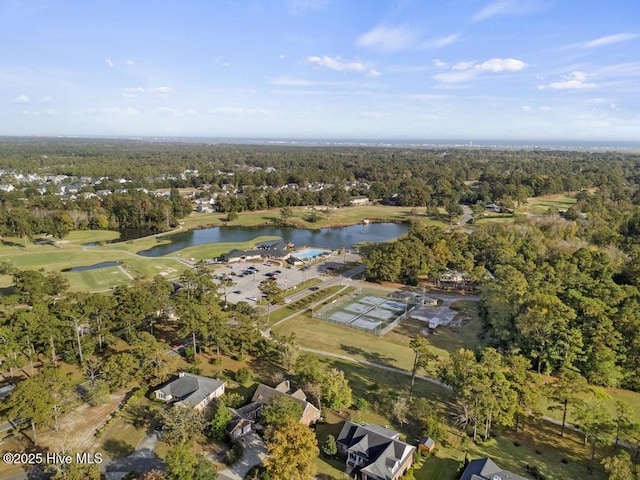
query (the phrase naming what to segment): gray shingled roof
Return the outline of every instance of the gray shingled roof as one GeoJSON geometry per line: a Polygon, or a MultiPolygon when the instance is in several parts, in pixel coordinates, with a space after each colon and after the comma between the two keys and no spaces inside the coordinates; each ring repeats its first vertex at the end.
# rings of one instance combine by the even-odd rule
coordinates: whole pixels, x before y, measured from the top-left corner
{"type": "Polygon", "coordinates": [[[171,396],[177,401],[191,407],[195,407],[212,393],[221,387],[225,382],[202,376],[186,373],[181,373],[180,376],[170,381],[161,388],[159,390],[167,396],[171,396]]]}
{"type": "Polygon", "coordinates": [[[461,476],[460,480],[527,480],[526,478],[508,471],[504,470],[489,458],[473,459],[468,465],[461,476]]]}
{"type": "Polygon", "coordinates": [[[360,469],[364,472],[381,479],[390,480],[397,472],[397,468],[404,463],[408,455],[412,455],[415,448],[398,439],[398,433],[375,424],[361,425],[346,421],[338,437],[337,442],[345,446],[349,452],[355,453],[367,459],[367,463],[360,469]]]}

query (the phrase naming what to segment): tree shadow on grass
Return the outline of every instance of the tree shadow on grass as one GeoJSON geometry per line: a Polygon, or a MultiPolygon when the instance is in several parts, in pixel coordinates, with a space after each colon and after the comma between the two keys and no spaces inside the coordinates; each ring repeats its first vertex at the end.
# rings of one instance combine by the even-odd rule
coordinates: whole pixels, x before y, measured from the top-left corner
{"type": "Polygon", "coordinates": [[[382,365],[393,366],[394,358],[387,355],[383,355],[377,352],[369,352],[361,348],[349,345],[341,344],[340,347],[341,349],[350,355],[359,356],[364,357],[364,359],[370,362],[382,365]]]}
{"type": "Polygon", "coordinates": [[[20,243],[18,243],[2,239],[4,240],[1,240],[3,246],[13,247],[26,248],[24,244],[20,243]]]}
{"type": "Polygon", "coordinates": [[[137,429],[146,429],[147,433],[150,433],[155,425],[161,420],[161,407],[157,408],[153,408],[148,405],[136,404],[128,408],[126,413],[128,421],[137,429]]]}
{"type": "Polygon", "coordinates": [[[128,456],[135,451],[135,447],[126,442],[122,440],[108,439],[103,443],[103,448],[108,455],[112,458],[123,458],[128,456]]]}

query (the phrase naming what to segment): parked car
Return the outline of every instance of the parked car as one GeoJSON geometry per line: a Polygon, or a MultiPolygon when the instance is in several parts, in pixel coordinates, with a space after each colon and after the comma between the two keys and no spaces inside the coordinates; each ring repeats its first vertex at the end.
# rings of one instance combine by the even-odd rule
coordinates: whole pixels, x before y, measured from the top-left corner
{"type": "Polygon", "coordinates": [[[256,302],[258,301],[257,297],[253,296],[249,296],[251,297],[248,297],[248,301],[249,300],[256,302]]]}
{"type": "Polygon", "coordinates": [[[242,293],[240,290],[236,290],[231,293],[233,293],[238,295],[242,293]]]}
{"type": "Polygon", "coordinates": [[[310,287],[309,290],[312,291],[318,291],[319,289],[319,287],[315,286],[314,287],[310,287]]]}

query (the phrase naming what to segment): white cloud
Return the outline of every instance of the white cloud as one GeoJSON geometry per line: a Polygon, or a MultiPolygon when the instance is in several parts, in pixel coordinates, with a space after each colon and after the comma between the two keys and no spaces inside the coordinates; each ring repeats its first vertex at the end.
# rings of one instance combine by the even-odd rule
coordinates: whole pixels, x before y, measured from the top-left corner
{"type": "Polygon", "coordinates": [[[146,90],[142,87],[128,87],[130,88],[125,88],[122,93],[123,96],[129,98],[134,98],[138,96],[139,94],[143,94],[146,90]]]}
{"type": "Polygon", "coordinates": [[[452,66],[452,70],[466,70],[474,66],[476,62],[470,61],[468,62],[459,62],[456,64],[452,66]]]}
{"type": "Polygon", "coordinates": [[[52,109],[43,109],[45,110],[35,111],[34,114],[36,116],[55,116],[59,114],[56,110],[52,109]]]}
{"type": "Polygon", "coordinates": [[[26,94],[22,94],[18,96],[13,100],[13,103],[18,104],[27,104],[31,102],[31,99],[26,94]]]}
{"type": "Polygon", "coordinates": [[[307,61],[318,66],[338,71],[349,71],[365,73],[367,76],[376,77],[380,75],[379,71],[372,69],[368,69],[364,63],[355,61],[351,62],[344,61],[341,57],[319,56],[307,56],[307,61]]]}
{"type": "Polygon", "coordinates": [[[432,78],[440,82],[445,83],[458,83],[470,80],[475,77],[478,73],[477,71],[470,69],[465,70],[455,71],[441,73],[434,75],[432,78]]]}
{"type": "Polygon", "coordinates": [[[371,48],[379,50],[383,52],[394,52],[405,49],[410,46],[416,41],[418,34],[414,29],[405,25],[397,26],[386,26],[380,25],[375,27],[371,30],[359,36],[356,40],[356,45],[360,47],[371,48]]]}
{"type": "Polygon", "coordinates": [[[628,41],[638,38],[639,34],[629,33],[620,33],[599,38],[588,42],[583,44],[583,48],[591,48],[611,45],[617,43],[628,41]]]}
{"type": "Polygon", "coordinates": [[[360,62],[345,62],[340,57],[320,56],[310,56],[306,59],[312,63],[321,67],[339,71],[352,71],[361,72],[365,71],[365,65],[360,62]]]}
{"type": "Polygon", "coordinates": [[[510,71],[512,72],[519,71],[525,68],[526,64],[519,60],[511,58],[505,59],[498,58],[494,58],[475,66],[476,69],[494,72],[510,71]]]}
{"type": "Polygon", "coordinates": [[[532,13],[541,10],[547,6],[545,1],[541,0],[496,0],[489,4],[479,11],[472,17],[472,21],[477,22],[491,18],[495,16],[522,15],[532,13]]]}
{"type": "Polygon", "coordinates": [[[122,90],[122,96],[129,98],[134,98],[144,94],[148,94],[156,96],[163,99],[166,99],[172,91],[171,87],[161,86],[159,87],[146,88],[142,87],[129,87],[122,90]]]}
{"type": "Polygon", "coordinates": [[[525,105],[521,106],[521,109],[526,112],[530,112],[532,109],[532,107],[528,105],[525,105]]]}
{"type": "Polygon", "coordinates": [[[552,107],[546,106],[541,106],[540,109],[542,112],[548,112],[552,110],[552,107]]]}
{"type": "Polygon", "coordinates": [[[158,115],[176,117],[183,117],[184,113],[178,109],[166,107],[160,107],[155,109],[155,111],[158,115]]]}
{"type": "MultiPolygon", "coordinates": [[[[511,58],[504,59],[500,58],[494,58],[481,63],[469,62],[460,62],[450,67],[450,71],[437,74],[432,77],[441,83],[458,83],[470,80],[480,74],[484,72],[498,73],[503,72],[516,72],[522,70],[527,66],[523,61],[511,58]]],[[[448,67],[448,64],[438,61],[437,66],[448,67]]]]}
{"type": "Polygon", "coordinates": [[[126,60],[126,65],[130,66],[134,66],[134,61],[130,60],[126,60]]]}
{"type": "Polygon", "coordinates": [[[160,98],[164,99],[168,98],[169,93],[173,90],[169,87],[165,86],[161,86],[159,87],[155,87],[148,89],[147,88],[147,92],[160,98]]]}
{"type": "Polygon", "coordinates": [[[133,108],[107,107],[98,107],[94,108],[91,108],[86,111],[87,114],[93,116],[118,116],[135,117],[140,115],[140,113],[137,109],[133,108]]]}
{"type": "Polygon", "coordinates": [[[428,40],[422,43],[421,47],[427,49],[438,48],[442,48],[452,44],[459,40],[459,34],[452,34],[447,36],[435,39],[428,40]]]}
{"type": "Polygon", "coordinates": [[[562,80],[558,82],[554,82],[548,85],[548,88],[555,90],[585,89],[593,88],[597,85],[586,81],[589,75],[584,72],[579,71],[575,71],[567,75],[562,80]]]}
{"type": "Polygon", "coordinates": [[[220,107],[212,109],[207,112],[214,115],[223,115],[240,117],[244,117],[264,115],[268,115],[269,111],[262,109],[251,109],[235,107],[220,107]]]}
{"type": "Polygon", "coordinates": [[[114,63],[111,59],[106,59],[105,62],[106,66],[110,68],[112,68],[116,65],[114,63]]]}
{"type": "Polygon", "coordinates": [[[49,104],[54,102],[54,98],[50,96],[46,96],[40,99],[40,103],[45,104],[49,104]]]}
{"type": "Polygon", "coordinates": [[[445,62],[439,59],[434,59],[433,62],[434,66],[435,66],[439,68],[444,68],[448,67],[448,63],[445,62]]]}

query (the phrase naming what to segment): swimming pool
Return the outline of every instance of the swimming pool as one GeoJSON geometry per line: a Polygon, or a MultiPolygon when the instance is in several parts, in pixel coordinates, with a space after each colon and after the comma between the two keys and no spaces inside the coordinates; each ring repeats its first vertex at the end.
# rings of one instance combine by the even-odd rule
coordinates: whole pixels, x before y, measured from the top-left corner
{"type": "Polygon", "coordinates": [[[329,250],[307,248],[299,251],[295,252],[292,256],[300,260],[305,261],[317,257],[324,255],[331,255],[333,251],[329,250]]]}

